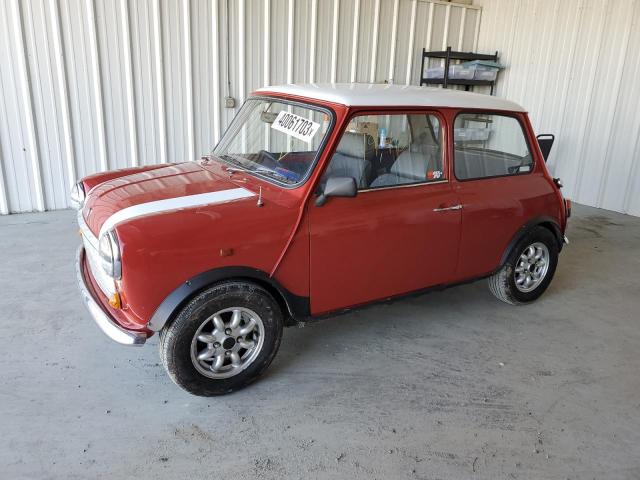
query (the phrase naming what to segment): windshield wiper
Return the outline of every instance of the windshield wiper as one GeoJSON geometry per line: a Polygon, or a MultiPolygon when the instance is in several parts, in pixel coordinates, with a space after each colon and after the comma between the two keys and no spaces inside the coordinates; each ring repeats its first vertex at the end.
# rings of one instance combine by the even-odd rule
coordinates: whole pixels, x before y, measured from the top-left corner
{"type": "Polygon", "coordinates": [[[220,158],[237,166],[229,166],[225,167],[226,171],[231,174],[241,172],[250,173],[255,171],[243,165],[242,162],[235,157],[227,154],[218,155],[220,158]]]}
{"type": "Polygon", "coordinates": [[[218,157],[228,162],[234,164],[234,166],[228,166],[224,169],[230,174],[242,172],[243,173],[257,173],[276,178],[286,183],[292,183],[292,180],[286,176],[274,170],[269,169],[265,167],[260,167],[252,168],[244,166],[236,157],[227,154],[223,154],[218,157]]]}
{"type": "Polygon", "coordinates": [[[249,173],[254,171],[243,167],[233,167],[227,166],[229,167],[225,167],[225,171],[229,173],[235,173],[242,172],[249,173]]]}
{"type": "Polygon", "coordinates": [[[227,167],[226,170],[229,174],[241,172],[246,173],[257,173],[276,178],[286,183],[292,183],[291,179],[280,173],[279,172],[262,167],[262,168],[249,169],[245,168],[227,167]]]}
{"type": "Polygon", "coordinates": [[[234,156],[226,154],[217,155],[220,156],[218,157],[230,163],[232,163],[239,166],[239,168],[243,169],[248,170],[238,158],[234,156]]]}
{"type": "Polygon", "coordinates": [[[291,179],[290,179],[284,175],[274,170],[272,170],[264,168],[260,168],[255,170],[257,172],[272,176],[272,177],[276,177],[287,183],[291,183],[291,179]]]}

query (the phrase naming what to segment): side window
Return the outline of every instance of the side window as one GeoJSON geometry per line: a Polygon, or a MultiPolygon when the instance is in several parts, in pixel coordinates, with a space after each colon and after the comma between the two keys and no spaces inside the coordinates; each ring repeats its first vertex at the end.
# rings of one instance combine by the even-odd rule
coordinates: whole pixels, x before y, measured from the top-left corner
{"type": "Polygon", "coordinates": [[[493,115],[478,113],[462,113],[456,117],[454,125],[454,164],[456,177],[461,180],[528,173],[533,169],[533,160],[521,124],[516,118],[503,115],[493,115]]]}
{"type": "Polygon", "coordinates": [[[354,177],[360,190],[407,184],[422,183],[445,180],[442,157],[442,130],[438,117],[429,114],[370,115],[353,117],[340,141],[324,175],[323,180],[333,176],[354,177]]]}

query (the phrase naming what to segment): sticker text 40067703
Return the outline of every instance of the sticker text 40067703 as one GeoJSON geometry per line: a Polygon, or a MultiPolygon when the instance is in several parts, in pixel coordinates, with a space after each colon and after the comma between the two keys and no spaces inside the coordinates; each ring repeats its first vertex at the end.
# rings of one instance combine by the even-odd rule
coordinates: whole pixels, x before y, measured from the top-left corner
{"type": "Polygon", "coordinates": [[[272,128],[304,141],[311,141],[320,126],[320,124],[286,111],[281,111],[272,124],[272,128]]]}

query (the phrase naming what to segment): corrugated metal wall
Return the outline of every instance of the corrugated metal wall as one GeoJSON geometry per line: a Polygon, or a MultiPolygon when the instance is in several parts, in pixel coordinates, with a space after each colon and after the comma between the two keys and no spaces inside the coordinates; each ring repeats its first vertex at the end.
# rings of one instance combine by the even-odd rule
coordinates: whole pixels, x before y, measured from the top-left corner
{"type": "Polygon", "coordinates": [[[508,66],[499,78],[497,94],[519,102],[529,110],[537,133],[554,133],[557,139],[549,161],[550,171],[565,182],[564,194],[581,203],[640,216],[640,0],[475,0],[483,9],[479,43],[480,50],[500,50],[501,62],[508,66]]]}
{"type": "Polygon", "coordinates": [[[341,81],[414,83],[418,81],[422,46],[439,49],[448,44],[467,50],[474,49],[480,18],[480,8],[415,0],[6,0],[0,3],[0,213],[62,208],[68,207],[68,192],[75,179],[93,172],[136,165],[192,159],[210,150],[237,110],[224,108],[224,96],[234,96],[238,106],[249,92],[268,83],[341,81]]]}

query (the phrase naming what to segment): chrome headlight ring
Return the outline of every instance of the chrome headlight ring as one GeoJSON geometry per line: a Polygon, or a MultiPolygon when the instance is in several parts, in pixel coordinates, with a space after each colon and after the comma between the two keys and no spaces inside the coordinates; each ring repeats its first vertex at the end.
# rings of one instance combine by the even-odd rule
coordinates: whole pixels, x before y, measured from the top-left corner
{"type": "Polygon", "coordinates": [[[70,194],[70,198],[71,204],[75,209],[79,210],[83,206],[86,196],[86,194],[82,182],[77,182],[72,188],[70,194]]]}
{"type": "Polygon", "coordinates": [[[113,231],[108,231],[101,236],[99,240],[99,247],[98,249],[102,267],[107,275],[114,279],[120,279],[122,271],[121,264],[121,258],[119,245],[117,237],[113,231]]]}

